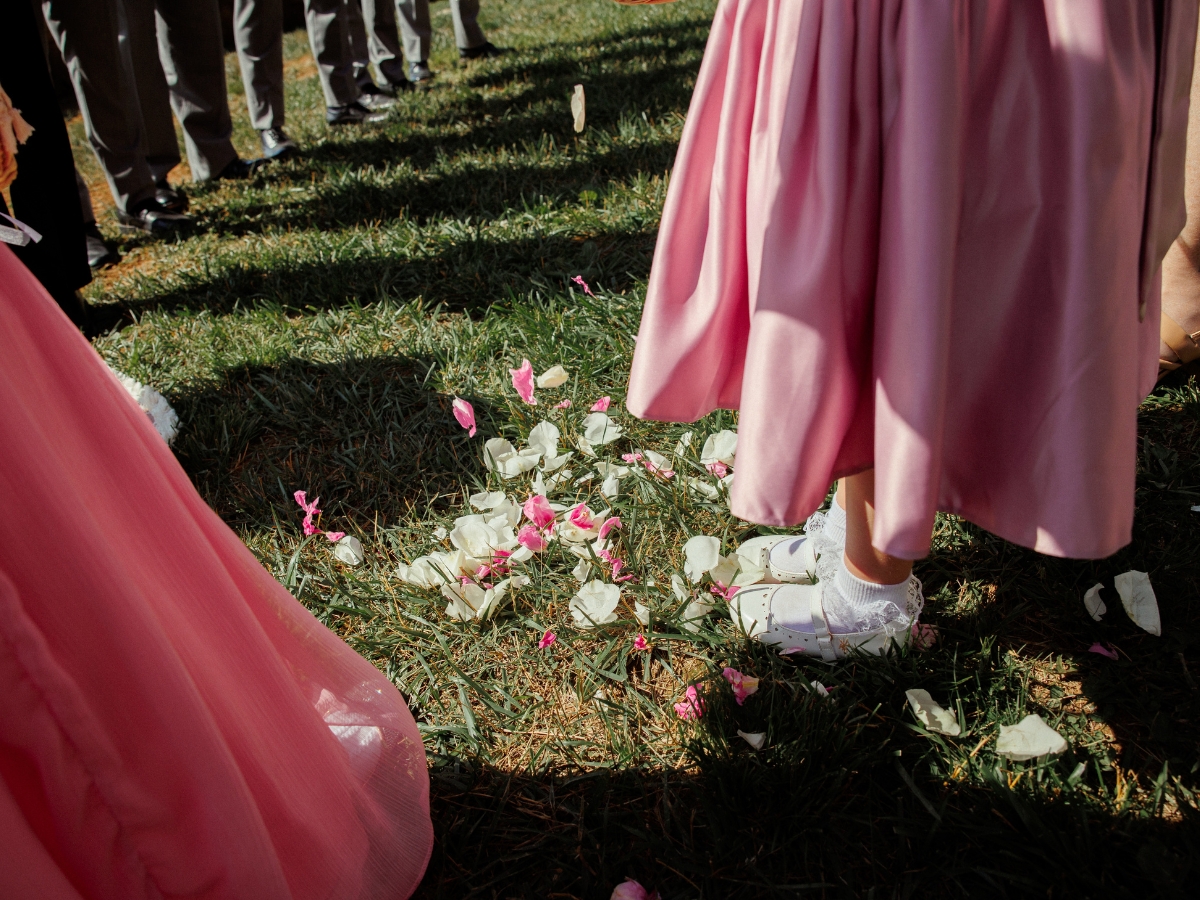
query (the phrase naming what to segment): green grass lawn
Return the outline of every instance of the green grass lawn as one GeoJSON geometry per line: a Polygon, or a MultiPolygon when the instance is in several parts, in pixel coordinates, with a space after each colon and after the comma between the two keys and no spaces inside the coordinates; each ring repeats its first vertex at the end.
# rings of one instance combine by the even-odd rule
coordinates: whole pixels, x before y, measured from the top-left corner
{"type": "MultiPolygon", "coordinates": [[[[87,289],[110,328],[94,345],[116,367],[164,391],[183,419],[175,453],[208,501],[309,609],[390,676],[408,700],[427,742],[437,847],[419,897],[605,898],[627,875],[674,898],[1024,896],[1050,897],[1185,896],[1200,871],[1196,790],[1200,790],[1200,513],[1200,396],[1194,379],[1159,389],[1144,406],[1134,543],[1107,561],[1077,562],[1038,557],[952,517],[940,518],[932,556],[916,564],[941,640],[930,650],[832,665],[784,658],[738,636],[720,605],[695,634],[684,629],[669,583],[688,535],[710,533],[733,545],[763,531],[730,516],[724,496],[709,500],[683,488],[683,476],[703,477],[694,448],[737,416],[721,412],[689,427],[636,422],[620,412],[664,191],[714,6],[709,0],[633,9],[602,0],[487,0],[481,18],[491,40],[514,51],[495,61],[458,65],[445,5],[435,5],[434,87],[404,96],[386,124],[329,132],[304,34],[287,35],[289,129],[306,153],[243,182],[189,186],[197,232],[176,243],[125,241],[126,260],[87,289]],[[483,440],[500,435],[521,445],[538,420],[553,421],[571,444],[592,401],[607,394],[627,437],[598,451],[606,461],[639,447],[670,453],[685,430],[697,435],[672,481],[629,475],[612,507],[623,520],[618,546],[636,580],[625,584],[618,622],[587,632],[571,625],[574,558],[557,545],[523,567],[533,582],[512,594],[489,622],[450,620],[441,594],[400,582],[395,568],[444,545],[432,532],[469,512],[467,496],[487,488],[527,497],[529,477],[502,482],[483,465],[483,440]],[[1036,711],[1070,742],[1065,755],[1016,764],[995,755],[998,727],[1036,711]],[[1150,573],[1162,608],[1163,637],[1142,633],[1122,613],[1111,579],[1131,567],[1150,573]],[[335,561],[323,539],[303,539],[294,490],[321,496],[324,526],[358,535],[368,558],[355,569],[335,561]],[[507,371],[528,357],[537,373],[561,362],[572,379],[530,408],[516,398],[507,371]],[[964,722],[957,739],[928,734],[906,708],[904,689],[923,687],[964,722]],[[763,679],[760,691],[739,708],[718,673],[729,664],[763,679]],[[671,706],[693,682],[703,682],[709,707],[699,722],[678,721],[671,706]],[[450,412],[455,395],[474,403],[481,433],[471,440],[450,412]],[[574,134],[568,100],[576,82],[587,86],[588,129],[574,134]],[[1110,612],[1101,624],[1087,617],[1081,596],[1100,580],[1110,612]],[[735,729],[767,733],[767,748],[754,752],[735,729]],[[654,611],[650,629],[634,620],[634,600],[654,611]],[[1098,639],[1118,649],[1117,661],[1087,651],[1098,639]],[[535,646],[547,627],[559,637],[546,651],[535,646]],[[814,679],[833,688],[826,699],[808,689],[814,679]],[[570,279],[579,274],[595,289],[590,298],[570,279]],[[631,646],[645,630],[651,650],[631,646]]],[[[606,507],[588,461],[575,453],[571,480],[550,499],[606,507]]],[[[235,61],[228,59],[230,99],[242,155],[256,155],[235,61]]],[[[72,127],[82,168],[96,178],[77,123],[72,127]]]]}

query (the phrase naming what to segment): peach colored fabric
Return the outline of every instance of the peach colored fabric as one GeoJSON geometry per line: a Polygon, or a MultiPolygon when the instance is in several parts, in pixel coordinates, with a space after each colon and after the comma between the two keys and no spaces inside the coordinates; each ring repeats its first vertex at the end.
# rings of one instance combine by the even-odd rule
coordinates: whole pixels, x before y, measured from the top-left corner
{"type": "Polygon", "coordinates": [[[1182,165],[1196,5],[1167,2],[1162,73],[1156,84],[1155,4],[1068,0],[1016,3],[884,0],[723,0],[717,11],[672,174],[632,370],[628,407],[638,417],[691,422],[717,408],[740,409],[738,458],[731,509],[747,520],[774,525],[797,524],[821,504],[834,477],[876,467],[876,547],[912,559],[927,554],[935,510],[953,511],[1012,541],[1055,555],[1103,557],[1129,542],[1133,511],[1137,407],[1156,379],[1158,331],[1157,270],[1162,254],[1182,225],[1182,165]]]}
{"type": "Polygon", "coordinates": [[[7,248],[0,248],[0,894],[8,900],[133,900],[179,896],[262,900],[407,897],[421,879],[432,845],[425,753],[415,724],[395,686],[324,627],[280,586],[201,499],[165,444],[87,343],[7,248]]]}

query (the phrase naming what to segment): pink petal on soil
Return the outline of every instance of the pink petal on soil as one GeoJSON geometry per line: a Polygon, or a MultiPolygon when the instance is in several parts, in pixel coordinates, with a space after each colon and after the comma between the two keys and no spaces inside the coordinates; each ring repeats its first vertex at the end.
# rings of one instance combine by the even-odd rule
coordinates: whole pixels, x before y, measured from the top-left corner
{"type": "Polygon", "coordinates": [[[607,396],[602,397],[593,404],[590,411],[595,412],[605,412],[610,408],[611,402],[611,398],[607,396]]]}
{"type": "Polygon", "coordinates": [[[474,437],[477,431],[476,424],[475,415],[472,404],[459,398],[454,398],[452,405],[453,413],[456,419],[461,426],[469,431],[469,437],[474,437]]]}
{"type": "Polygon", "coordinates": [[[634,640],[633,645],[636,650],[643,651],[647,649],[649,645],[644,635],[645,634],[638,634],[634,640]]]}
{"type": "Polygon", "coordinates": [[[572,404],[572,400],[564,400],[557,404],[556,404],[554,408],[559,409],[564,409],[571,408],[572,404]]]}
{"type": "Polygon", "coordinates": [[[1114,660],[1118,660],[1119,658],[1118,654],[1112,650],[1106,647],[1101,642],[1096,642],[1089,648],[1089,652],[1099,654],[1114,660]]]}
{"type": "Polygon", "coordinates": [[[319,515],[321,511],[317,508],[320,498],[318,497],[310,503],[307,500],[306,491],[299,490],[294,493],[294,499],[310,516],[315,514],[319,515]]]}
{"type": "Polygon", "coordinates": [[[703,700],[699,695],[695,685],[690,685],[686,691],[684,700],[674,704],[675,713],[682,719],[689,720],[698,719],[703,714],[704,708],[703,700]]]}
{"type": "Polygon", "coordinates": [[[537,401],[534,397],[534,377],[531,364],[528,359],[524,359],[520,368],[509,370],[512,378],[512,385],[524,402],[531,405],[536,405],[537,401]]]}
{"type": "Polygon", "coordinates": [[[551,631],[547,630],[538,643],[538,649],[544,649],[552,645],[557,639],[556,635],[551,631]]]}

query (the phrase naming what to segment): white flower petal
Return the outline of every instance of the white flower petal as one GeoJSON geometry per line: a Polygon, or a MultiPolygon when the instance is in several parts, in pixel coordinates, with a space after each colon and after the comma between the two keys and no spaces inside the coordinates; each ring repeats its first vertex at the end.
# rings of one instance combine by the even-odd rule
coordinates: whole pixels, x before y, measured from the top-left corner
{"type": "Polygon", "coordinates": [[[599,580],[593,580],[583,585],[569,603],[570,612],[577,626],[581,628],[590,629],[596,625],[617,621],[616,609],[619,604],[621,591],[618,585],[605,583],[599,580]]]}
{"type": "Polygon", "coordinates": [[[591,443],[583,436],[581,435],[576,438],[576,444],[581,453],[588,457],[594,458],[596,455],[591,443]]]}
{"type": "Polygon", "coordinates": [[[738,729],[737,734],[751,746],[754,750],[761,750],[765,746],[766,740],[766,733],[748,733],[738,729]]]}
{"type": "Polygon", "coordinates": [[[1098,583],[1085,593],[1084,598],[1085,608],[1093,620],[1100,621],[1107,611],[1106,605],[1099,595],[1103,585],[1098,583]]]}
{"type": "Polygon", "coordinates": [[[688,540],[684,547],[685,560],[684,572],[691,581],[698,582],[704,574],[717,566],[721,560],[720,553],[720,541],[714,537],[703,535],[697,535],[688,540]]]}
{"type": "Polygon", "coordinates": [[[436,541],[443,541],[447,538],[449,533],[446,528],[442,526],[437,526],[432,533],[432,535],[436,541]]]}
{"type": "Polygon", "coordinates": [[[443,584],[440,590],[448,602],[446,613],[448,617],[462,621],[467,621],[475,617],[478,609],[482,607],[488,598],[484,589],[476,584],[468,582],[467,584],[443,584]]]}
{"type": "Polygon", "coordinates": [[[1049,755],[1059,755],[1067,749],[1067,742],[1036,714],[1029,714],[1019,724],[1012,726],[1000,726],[1000,734],[996,747],[996,755],[1016,761],[1023,761],[1049,755]]]}
{"type": "Polygon", "coordinates": [[[583,437],[590,446],[604,445],[620,439],[624,433],[622,428],[605,413],[597,412],[588,415],[583,422],[584,432],[583,437]]]}
{"type": "Polygon", "coordinates": [[[527,443],[530,449],[538,450],[540,456],[551,458],[557,456],[557,446],[560,435],[559,429],[550,422],[542,421],[530,431],[527,443]]]}
{"type": "Polygon", "coordinates": [[[554,365],[536,379],[537,387],[546,389],[559,387],[569,380],[569,375],[563,366],[559,365],[554,365]]]}
{"type": "Polygon", "coordinates": [[[680,456],[684,455],[686,451],[690,448],[693,437],[693,433],[689,431],[683,434],[678,440],[674,450],[675,455],[680,456]]]}
{"type": "Polygon", "coordinates": [[[815,693],[822,697],[829,697],[830,695],[829,690],[820,682],[815,680],[811,682],[811,686],[815,693]]]}
{"type": "Polygon", "coordinates": [[[557,456],[549,456],[544,459],[542,467],[542,471],[547,474],[554,472],[562,467],[571,459],[574,454],[570,452],[557,456]]]}
{"type": "Polygon", "coordinates": [[[470,556],[477,558],[489,558],[503,541],[500,535],[493,527],[482,521],[464,521],[460,519],[456,528],[450,533],[450,541],[454,546],[470,556]]]}
{"type": "Polygon", "coordinates": [[[695,598],[686,607],[682,615],[682,625],[684,629],[692,633],[698,633],[702,619],[712,611],[714,605],[705,598],[695,598]]]}
{"type": "Polygon", "coordinates": [[[685,483],[689,489],[709,500],[715,500],[719,497],[720,493],[717,487],[703,479],[694,477],[685,478],[685,483]]]}
{"type": "Polygon", "coordinates": [[[1115,576],[1114,585],[1121,598],[1122,604],[1127,614],[1132,621],[1147,632],[1156,636],[1161,636],[1161,622],[1157,601],[1147,573],[1133,570],[1115,576]]]}
{"type": "Polygon", "coordinates": [[[635,617],[642,626],[648,628],[650,625],[650,619],[651,611],[647,606],[636,600],[634,605],[635,617]]]}
{"type": "Polygon", "coordinates": [[[934,701],[929,693],[922,689],[911,689],[905,692],[909,704],[917,718],[929,731],[952,737],[960,735],[961,728],[954,714],[944,709],[934,701]]]}
{"type": "Polygon", "coordinates": [[[620,494],[620,482],[619,477],[614,473],[605,476],[600,488],[600,492],[602,496],[609,500],[614,500],[618,498],[620,494]]]}
{"type": "Polygon", "coordinates": [[[677,600],[682,603],[688,600],[690,595],[687,587],[682,577],[673,572],[670,579],[671,589],[673,594],[677,600]]]}
{"type": "Polygon", "coordinates": [[[709,574],[713,581],[727,587],[733,584],[739,569],[740,561],[735,553],[721,558],[716,566],[709,570],[709,574]]]}
{"type": "Polygon", "coordinates": [[[360,541],[352,535],[345,535],[334,546],[332,554],[338,560],[350,566],[357,566],[365,560],[364,551],[360,541]]]}
{"type": "Polygon", "coordinates": [[[571,573],[576,580],[582,584],[586,582],[589,578],[591,573],[592,567],[589,561],[581,558],[571,573]]]}
{"type": "Polygon", "coordinates": [[[701,463],[705,465],[717,462],[721,462],[727,465],[734,465],[737,446],[737,433],[729,430],[723,430],[708,437],[701,451],[700,458],[701,463]]]}
{"type": "Polygon", "coordinates": [[[469,501],[470,506],[479,511],[487,511],[495,508],[504,502],[507,498],[506,494],[502,492],[482,492],[470,496],[469,501]]]}
{"type": "Polygon", "coordinates": [[[513,550],[511,554],[508,558],[511,563],[522,563],[527,561],[532,558],[534,554],[532,550],[526,546],[522,545],[513,550]]]}

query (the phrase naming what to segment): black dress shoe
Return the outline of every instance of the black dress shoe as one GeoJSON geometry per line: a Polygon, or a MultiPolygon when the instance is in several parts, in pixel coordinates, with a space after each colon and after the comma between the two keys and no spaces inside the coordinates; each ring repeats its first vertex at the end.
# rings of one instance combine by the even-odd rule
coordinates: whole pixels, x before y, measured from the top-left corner
{"type": "Polygon", "coordinates": [[[187,196],[180,190],[172,186],[165,179],[155,183],[155,198],[162,207],[173,213],[185,213],[189,203],[187,196]]]}
{"type": "Polygon", "coordinates": [[[387,118],[387,112],[373,112],[357,101],[343,106],[327,107],[326,114],[326,121],[328,125],[335,126],[381,122],[387,118]]]}
{"type": "Polygon", "coordinates": [[[262,160],[256,159],[247,160],[239,158],[234,158],[214,177],[218,180],[229,179],[247,179],[253,174],[262,160]]]}
{"type": "Polygon", "coordinates": [[[273,160],[282,158],[298,152],[298,147],[281,128],[268,128],[259,132],[260,142],[265,160],[273,160]]]}
{"type": "Polygon", "coordinates": [[[387,110],[396,105],[396,99],[373,82],[368,89],[361,89],[361,96],[357,102],[370,111],[377,112],[387,110]]]}
{"type": "Polygon", "coordinates": [[[142,232],[161,237],[166,237],[174,235],[194,224],[194,220],[186,215],[169,211],[153,199],[148,199],[136,205],[126,212],[118,211],[117,215],[121,231],[125,233],[142,232]]]}
{"type": "Polygon", "coordinates": [[[466,60],[475,60],[483,58],[493,58],[503,55],[507,50],[497,47],[490,42],[486,42],[474,48],[460,48],[459,51],[460,58],[466,60]]]}
{"type": "Polygon", "coordinates": [[[102,236],[96,223],[92,222],[84,226],[87,256],[90,268],[96,270],[118,263],[120,259],[119,254],[108,246],[102,236]]]}
{"type": "Polygon", "coordinates": [[[434,77],[434,73],[430,69],[426,61],[412,62],[409,67],[409,78],[412,83],[417,84],[429,81],[434,77]]]}

